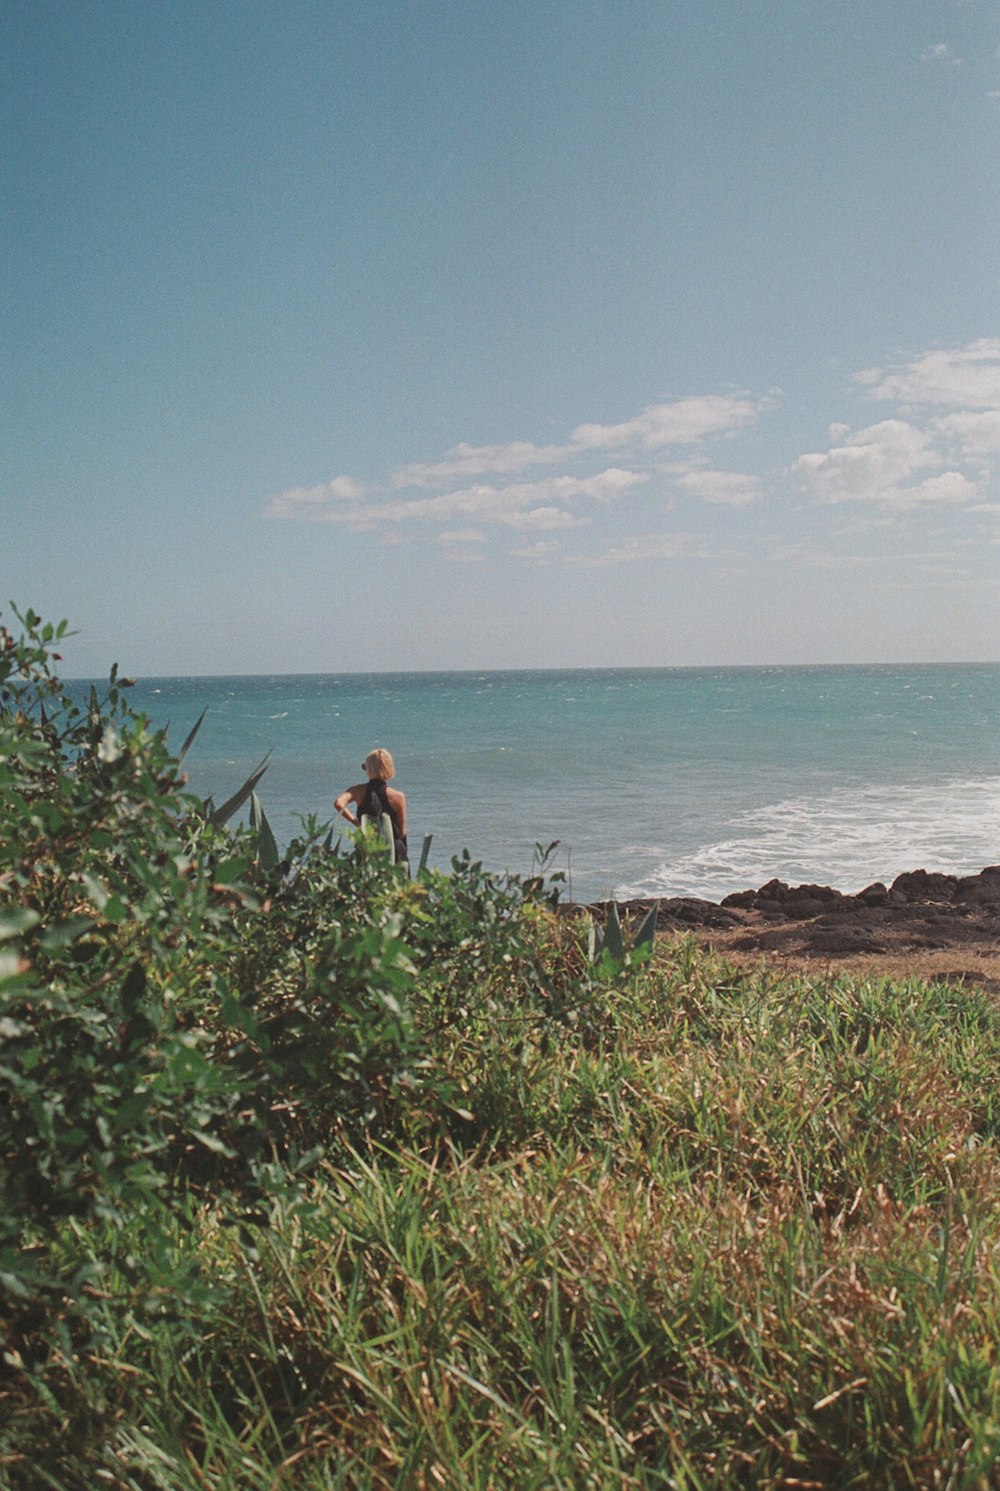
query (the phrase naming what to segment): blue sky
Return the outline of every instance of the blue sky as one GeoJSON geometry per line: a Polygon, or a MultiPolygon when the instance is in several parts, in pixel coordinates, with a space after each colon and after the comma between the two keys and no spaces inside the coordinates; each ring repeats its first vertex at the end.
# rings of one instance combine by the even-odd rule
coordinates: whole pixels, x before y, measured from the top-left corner
{"type": "Polygon", "coordinates": [[[8,0],[0,16],[3,308],[0,595],[78,628],[65,653],[69,672],[170,673],[996,659],[1000,654],[1000,13],[993,0],[505,0],[285,0],[138,5],[120,0],[8,0]]]}

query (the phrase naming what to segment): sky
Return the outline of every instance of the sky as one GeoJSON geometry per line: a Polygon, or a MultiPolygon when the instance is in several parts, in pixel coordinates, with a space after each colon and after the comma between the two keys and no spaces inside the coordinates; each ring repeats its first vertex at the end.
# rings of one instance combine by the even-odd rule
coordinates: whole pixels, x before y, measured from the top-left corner
{"type": "Polygon", "coordinates": [[[186,0],[159,6],[116,0],[7,0],[0,12],[0,601],[72,623],[64,668],[77,676],[282,672],[998,660],[1000,648],[1000,15],[997,0],[186,0]]]}

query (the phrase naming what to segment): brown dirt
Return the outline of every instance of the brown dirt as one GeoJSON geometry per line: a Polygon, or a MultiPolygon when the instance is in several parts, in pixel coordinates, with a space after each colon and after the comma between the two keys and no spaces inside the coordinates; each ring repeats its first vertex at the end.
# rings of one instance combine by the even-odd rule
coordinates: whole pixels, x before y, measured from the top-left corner
{"type": "MultiPolygon", "coordinates": [[[[898,877],[890,887],[878,883],[855,895],[846,895],[828,886],[789,886],[779,881],[725,898],[720,904],[687,897],[660,900],[657,923],[659,933],[691,936],[738,966],[759,966],[762,960],[778,969],[830,973],[858,972],[879,977],[913,977],[975,985],[1000,996],[1000,866],[991,866],[973,876],[960,877],[916,871],[898,877]]],[[[622,919],[632,922],[649,909],[652,900],[620,903],[622,919]]],[[[604,920],[607,902],[581,909],[604,920]]]]}

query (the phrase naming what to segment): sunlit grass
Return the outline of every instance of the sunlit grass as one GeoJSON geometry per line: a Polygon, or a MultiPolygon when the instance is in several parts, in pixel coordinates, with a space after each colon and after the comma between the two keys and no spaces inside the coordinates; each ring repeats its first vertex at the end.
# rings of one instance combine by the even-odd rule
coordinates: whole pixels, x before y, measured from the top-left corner
{"type": "Polygon", "coordinates": [[[941,986],[740,974],[685,945],[600,993],[584,1040],[572,1021],[561,1040],[539,1009],[519,1023],[480,1030],[478,1084],[464,1031],[442,1036],[442,1060],[461,1070],[471,1115],[431,1146],[342,1152],[276,1210],[252,1250],[207,1207],[194,1217],[188,1245],[203,1269],[207,1304],[196,1336],[180,1321],[139,1328],[119,1308],[109,1313],[119,1340],[66,1365],[67,1402],[85,1379],[99,1432],[86,1448],[91,1469],[76,1474],[59,1448],[47,1447],[33,1483],[9,1461],[10,1485],[202,1488],[468,1488],[808,1486],[994,1486],[1000,1438],[1000,1164],[995,1135],[1000,1019],[984,996],[941,986]]]}

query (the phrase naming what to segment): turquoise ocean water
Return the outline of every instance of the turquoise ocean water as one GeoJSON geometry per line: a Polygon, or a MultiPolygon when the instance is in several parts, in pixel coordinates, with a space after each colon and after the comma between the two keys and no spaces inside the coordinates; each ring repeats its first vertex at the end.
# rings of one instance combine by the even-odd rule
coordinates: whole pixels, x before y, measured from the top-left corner
{"type": "Polygon", "coordinates": [[[535,843],[560,842],[551,866],[567,873],[574,900],[631,895],[696,895],[714,899],[777,877],[791,882],[820,881],[850,892],[915,868],[967,873],[1000,861],[1000,664],[996,665],[795,667],[173,678],[139,680],[131,699],[179,745],[203,707],[207,717],[187,761],[192,789],[221,801],[270,750],[270,765],[258,791],[281,844],[297,831],[299,813],[330,819],[334,793],[360,780],[362,759],[375,744],[391,749],[408,802],[411,852],[416,859],[424,834],[433,833],[431,863],[444,867],[465,848],[490,869],[530,873],[535,843]]]}

